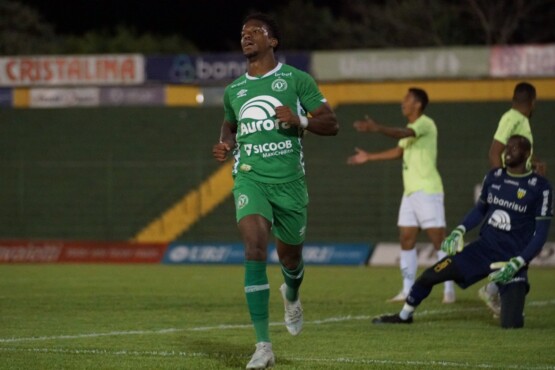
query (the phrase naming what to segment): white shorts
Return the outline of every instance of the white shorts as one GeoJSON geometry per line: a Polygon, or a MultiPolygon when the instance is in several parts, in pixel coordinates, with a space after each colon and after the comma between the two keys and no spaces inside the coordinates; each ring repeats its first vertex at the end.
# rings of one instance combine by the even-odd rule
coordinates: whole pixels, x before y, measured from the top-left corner
{"type": "Polygon", "coordinates": [[[422,229],[436,228],[445,227],[444,194],[428,194],[422,191],[418,191],[402,197],[401,203],[399,211],[398,222],[398,227],[418,227],[422,229]]]}

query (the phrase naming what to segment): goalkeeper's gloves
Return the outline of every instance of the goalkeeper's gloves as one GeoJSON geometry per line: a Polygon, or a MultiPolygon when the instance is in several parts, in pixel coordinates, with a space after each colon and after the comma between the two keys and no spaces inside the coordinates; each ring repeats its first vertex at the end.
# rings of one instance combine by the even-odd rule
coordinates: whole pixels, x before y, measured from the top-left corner
{"type": "MultiPolygon", "coordinates": [[[[493,282],[505,284],[512,280],[518,271],[526,265],[525,261],[522,257],[518,256],[512,258],[498,270],[489,274],[489,280],[493,282]]],[[[498,262],[497,262],[492,264],[491,268],[498,268],[503,264],[498,262]]]]}
{"type": "Polygon", "coordinates": [[[442,241],[441,246],[441,250],[445,252],[449,255],[453,255],[461,251],[464,247],[464,241],[463,236],[466,230],[463,225],[459,225],[442,241]]]}

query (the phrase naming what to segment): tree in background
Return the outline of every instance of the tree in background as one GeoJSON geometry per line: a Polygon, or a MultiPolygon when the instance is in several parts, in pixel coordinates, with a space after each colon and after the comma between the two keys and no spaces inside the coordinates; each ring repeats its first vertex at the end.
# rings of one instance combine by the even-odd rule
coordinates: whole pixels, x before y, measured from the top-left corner
{"type": "Polygon", "coordinates": [[[282,26],[286,49],[302,50],[380,48],[452,46],[457,45],[495,45],[555,42],[555,27],[552,22],[555,17],[555,0],[515,0],[507,1],[473,0],[452,1],[448,0],[386,0],[369,2],[364,0],[353,0],[340,2],[333,10],[326,6],[315,6],[312,0],[292,0],[274,14],[282,26]]]}
{"type": "Polygon", "coordinates": [[[55,45],[55,35],[53,27],[44,21],[39,13],[32,8],[16,2],[8,1],[0,1],[0,55],[33,54],[46,53],[55,45]]]}
{"type": "Polygon", "coordinates": [[[39,12],[32,8],[15,1],[9,1],[0,0],[0,55],[63,54],[123,53],[142,53],[146,54],[169,53],[189,53],[197,51],[196,46],[189,40],[177,34],[165,36],[161,36],[149,33],[140,34],[133,29],[122,25],[118,26],[113,30],[93,30],[81,35],[66,35],[56,34],[52,25],[43,20],[39,12]]]}
{"type": "MultiPolygon", "coordinates": [[[[283,37],[282,50],[326,50],[382,48],[437,47],[464,45],[498,45],[555,42],[555,0],[457,0],[357,0],[337,1],[311,0],[284,0],[264,3],[265,7],[270,7],[282,30],[283,37]]],[[[147,17],[151,25],[164,25],[165,31],[176,29],[175,34],[157,35],[154,27],[145,32],[123,23],[106,28],[93,28],[76,35],[58,34],[52,25],[45,21],[39,12],[14,0],[0,0],[0,55],[19,54],[142,53],[146,54],[177,53],[193,53],[199,51],[237,51],[238,32],[228,32],[229,27],[235,26],[228,17],[215,29],[202,18],[197,17],[188,0],[173,0],[167,4],[153,4],[163,10],[190,9],[188,24],[200,22],[202,31],[209,27],[210,32],[185,30],[179,25],[164,23],[164,18],[155,24],[156,19],[147,17]],[[207,42],[214,31],[225,40],[217,50],[207,42]]],[[[203,0],[204,7],[211,6],[211,0],[203,0]]],[[[139,1],[131,5],[139,7],[139,1]]],[[[177,17],[178,21],[185,19],[177,17]]]]}

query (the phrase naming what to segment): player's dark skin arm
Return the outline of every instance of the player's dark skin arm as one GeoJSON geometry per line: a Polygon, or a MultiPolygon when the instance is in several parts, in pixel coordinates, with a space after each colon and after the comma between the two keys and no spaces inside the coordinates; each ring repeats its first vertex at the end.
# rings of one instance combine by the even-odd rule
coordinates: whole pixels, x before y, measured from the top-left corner
{"type": "MultiPolygon", "coordinates": [[[[338,133],[339,125],[335,114],[327,103],[325,103],[313,111],[309,112],[312,116],[308,118],[308,124],[306,130],[315,134],[325,136],[333,136],[338,133]]],[[[300,117],[293,113],[289,107],[285,106],[276,107],[276,116],[280,121],[287,122],[293,125],[300,127],[300,117]]]]}
{"type": "Polygon", "coordinates": [[[354,128],[359,132],[365,132],[380,133],[386,136],[394,138],[399,139],[416,136],[414,130],[404,127],[390,127],[379,124],[371,118],[366,117],[364,120],[359,120],[354,122],[354,128]]]}
{"type": "Polygon", "coordinates": [[[490,167],[493,168],[498,168],[502,167],[502,161],[501,157],[503,152],[505,148],[505,145],[500,142],[496,140],[493,140],[490,147],[489,152],[489,159],[490,167]]]}
{"type": "Polygon", "coordinates": [[[226,160],[228,154],[232,149],[235,145],[235,140],[237,129],[237,125],[224,120],[221,129],[220,142],[214,145],[212,150],[214,158],[218,161],[222,162],[226,160]]]}

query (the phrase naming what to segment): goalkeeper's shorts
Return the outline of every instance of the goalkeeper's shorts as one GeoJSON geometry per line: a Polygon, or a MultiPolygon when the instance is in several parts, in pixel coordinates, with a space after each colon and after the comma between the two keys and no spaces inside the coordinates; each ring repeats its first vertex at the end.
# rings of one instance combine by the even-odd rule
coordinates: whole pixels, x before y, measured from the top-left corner
{"type": "MultiPolygon", "coordinates": [[[[490,267],[490,263],[501,261],[507,261],[511,258],[505,254],[482,239],[479,239],[470,243],[459,253],[450,257],[457,269],[460,273],[460,277],[456,281],[461,288],[466,288],[487,277],[492,271],[490,267]]],[[[527,283],[527,269],[525,268],[515,274],[515,281],[522,281],[527,283]]]]}

